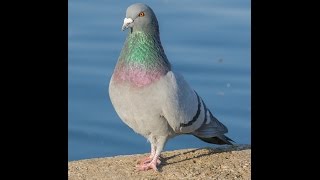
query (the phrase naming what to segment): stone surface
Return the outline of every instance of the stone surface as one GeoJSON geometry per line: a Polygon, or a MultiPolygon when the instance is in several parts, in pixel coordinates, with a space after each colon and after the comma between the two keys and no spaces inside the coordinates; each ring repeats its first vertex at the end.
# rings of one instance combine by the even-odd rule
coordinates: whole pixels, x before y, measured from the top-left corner
{"type": "Polygon", "coordinates": [[[142,171],[138,171],[136,167],[138,160],[144,157],[148,156],[148,154],[143,154],[120,156],[72,161],[68,162],[68,179],[73,180],[82,180],[86,179],[90,180],[115,179],[218,179],[251,179],[251,145],[237,145],[235,146],[221,146],[213,148],[209,147],[197,149],[188,149],[162,152],[161,157],[162,164],[158,168],[160,172],[155,172],[154,170],[142,171]]]}

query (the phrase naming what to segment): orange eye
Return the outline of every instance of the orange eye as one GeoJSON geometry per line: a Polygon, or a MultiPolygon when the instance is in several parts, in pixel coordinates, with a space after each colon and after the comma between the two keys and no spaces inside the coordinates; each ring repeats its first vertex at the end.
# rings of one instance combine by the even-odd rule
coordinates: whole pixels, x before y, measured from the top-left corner
{"type": "Polygon", "coordinates": [[[139,15],[139,17],[143,17],[145,15],[144,12],[140,12],[139,15]]]}

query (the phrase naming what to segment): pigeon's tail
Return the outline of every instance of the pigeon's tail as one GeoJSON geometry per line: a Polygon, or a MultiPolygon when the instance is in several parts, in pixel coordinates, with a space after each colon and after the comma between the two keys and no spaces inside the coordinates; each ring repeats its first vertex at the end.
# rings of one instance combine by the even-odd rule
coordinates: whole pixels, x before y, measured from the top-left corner
{"type": "Polygon", "coordinates": [[[213,144],[214,144],[224,145],[222,144],[234,145],[230,142],[234,142],[233,140],[228,137],[224,135],[220,135],[215,137],[202,137],[194,135],[196,137],[200,139],[205,142],[213,144]]]}
{"type": "Polygon", "coordinates": [[[226,136],[224,134],[228,132],[228,130],[226,126],[224,125],[214,117],[210,111],[210,110],[207,109],[207,114],[206,114],[209,118],[208,117],[208,122],[205,121],[201,126],[199,129],[196,130],[191,134],[202,140],[208,143],[216,144],[223,145],[221,144],[226,144],[233,145],[230,141],[235,142],[226,136]]]}

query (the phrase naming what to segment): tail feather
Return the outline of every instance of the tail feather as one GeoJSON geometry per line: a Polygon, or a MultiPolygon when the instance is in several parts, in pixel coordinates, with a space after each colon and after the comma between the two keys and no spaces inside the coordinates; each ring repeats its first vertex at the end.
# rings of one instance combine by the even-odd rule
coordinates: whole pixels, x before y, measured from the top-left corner
{"type": "Polygon", "coordinates": [[[196,130],[191,133],[193,135],[205,142],[209,143],[223,145],[221,144],[225,144],[234,145],[230,142],[234,142],[233,140],[226,136],[224,134],[228,132],[228,131],[227,127],[223,124],[215,117],[213,115],[209,109],[207,109],[205,103],[202,101],[205,111],[205,118],[203,124],[196,130]]]}
{"type": "Polygon", "coordinates": [[[220,135],[215,137],[202,137],[194,135],[196,137],[200,139],[205,142],[213,144],[217,144],[221,145],[224,144],[233,145],[230,141],[234,142],[233,140],[228,137],[224,135],[220,135]]]}
{"type": "Polygon", "coordinates": [[[221,144],[225,144],[234,145],[230,142],[234,142],[233,140],[226,136],[224,134],[228,132],[228,130],[226,126],[224,125],[214,117],[210,111],[209,109],[208,111],[209,115],[210,119],[209,118],[210,122],[208,123],[203,123],[201,127],[193,132],[192,134],[203,141],[209,143],[223,145],[221,144]]]}

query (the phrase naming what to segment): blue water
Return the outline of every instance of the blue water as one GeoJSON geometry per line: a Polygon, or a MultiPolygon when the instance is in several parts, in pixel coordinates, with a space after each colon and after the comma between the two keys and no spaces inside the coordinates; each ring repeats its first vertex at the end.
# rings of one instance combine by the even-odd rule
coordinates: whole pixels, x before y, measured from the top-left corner
{"type": "MultiPolygon", "coordinates": [[[[166,54],[174,69],[182,74],[191,86],[201,95],[207,106],[219,120],[227,126],[229,130],[228,136],[238,143],[243,144],[251,144],[251,51],[251,7],[249,0],[205,0],[199,1],[189,0],[179,1],[161,0],[153,1],[139,0],[150,6],[156,14],[160,25],[161,38],[166,54]]],[[[122,32],[121,28],[127,7],[136,1],[83,0],[69,0],[68,25],[68,80],[68,161],[72,160],[138,153],[146,153],[150,151],[150,146],[145,138],[135,133],[120,120],[113,108],[108,95],[108,84],[126,36],[128,31],[122,32]]],[[[201,141],[193,136],[183,135],[169,140],[164,150],[172,150],[186,148],[196,148],[210,146],[215,146],[201,141]]]]}

